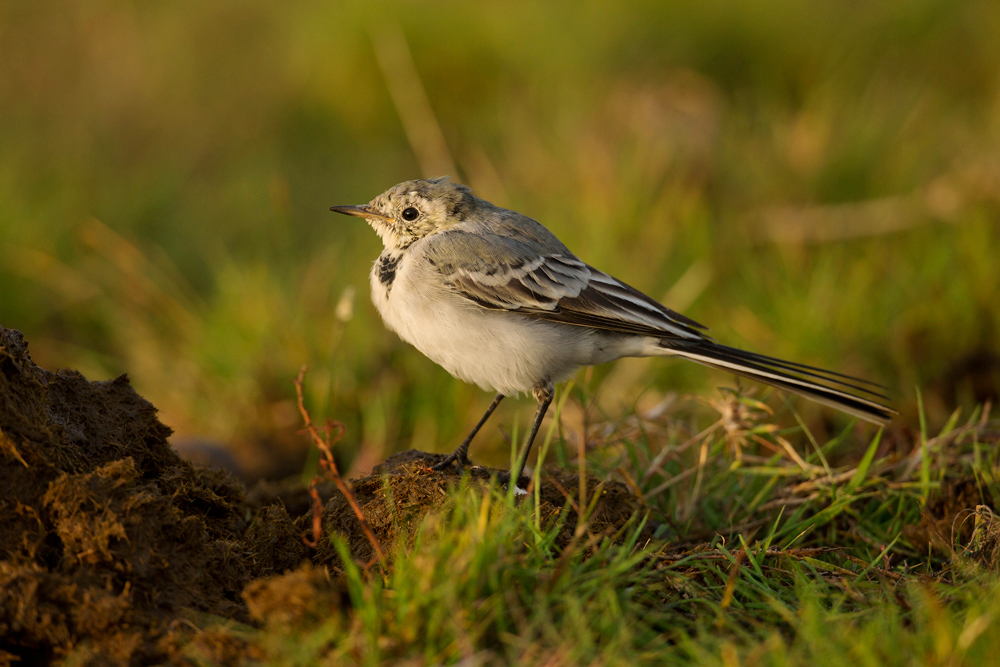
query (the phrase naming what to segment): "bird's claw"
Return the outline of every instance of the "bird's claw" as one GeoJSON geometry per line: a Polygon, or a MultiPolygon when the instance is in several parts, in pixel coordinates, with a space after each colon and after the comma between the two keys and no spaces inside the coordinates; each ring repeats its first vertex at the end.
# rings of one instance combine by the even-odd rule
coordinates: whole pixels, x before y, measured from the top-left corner
{"type": "Polygon", "coordinates": [[[466,467],[472,467],[473,464],[467,456],[460,456],[450,455],[430,468],[433,470],[438,471],[443,471],[449,468],[454,462],[460,475],[466,467]]]}

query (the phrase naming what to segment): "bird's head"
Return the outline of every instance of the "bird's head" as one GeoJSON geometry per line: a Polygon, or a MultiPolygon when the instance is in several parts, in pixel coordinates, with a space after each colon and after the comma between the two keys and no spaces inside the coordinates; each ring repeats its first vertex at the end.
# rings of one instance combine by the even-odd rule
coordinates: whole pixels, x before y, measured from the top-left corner
{"type": "Polygon", "coordinates": [[[386,248],[405,248],[421,238],[452,227],[460,223],[479,200],[472,193],[468,187],[448,181],[447,177],[434,179],[406,181],[396,185],[364,205],[330,207],[331,211],[353,216],[365,218],[382,239],[386,248]]]}

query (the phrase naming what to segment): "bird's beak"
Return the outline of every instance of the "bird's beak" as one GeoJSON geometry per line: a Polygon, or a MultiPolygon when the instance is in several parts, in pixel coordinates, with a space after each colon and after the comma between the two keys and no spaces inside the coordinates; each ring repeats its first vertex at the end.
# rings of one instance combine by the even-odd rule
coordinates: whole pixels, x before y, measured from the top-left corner
{"type": "Polygon", "coordinates": [[[392,219],[375,212],[369,205],[352,205],[348,206],[333,206],[328,210],[335,212],[355,217],[370,218],[375,218],[387,221],[392,223],[392,219]]]}

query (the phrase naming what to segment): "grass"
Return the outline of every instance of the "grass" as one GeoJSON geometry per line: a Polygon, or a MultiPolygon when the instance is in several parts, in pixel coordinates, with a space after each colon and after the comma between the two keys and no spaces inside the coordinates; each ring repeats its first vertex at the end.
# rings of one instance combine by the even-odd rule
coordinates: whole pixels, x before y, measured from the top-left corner
{"type": "MultiPolygon", "coordinates": [[[[996,440],[981,422],[984,404],[1000,394],[1000,233],[1000,115],[1000,13],[992,2],[931,0],[846,7],[840,2],[581,3],[445,4],[304,1],[291,7],[252,0],[142,6],[54,1],[0,9],[0,323],[23,330],[40,365],[78,369],[94,380],[127,373],[179,436],[207,439],[234,452],[248,477],[301,471],[307,448],[288,388],[303,362],[311,368],[305,401],[319,424],[329,415],[346,423],[340,468],[357,474],[401,448],[449,451],[484,410],[491,396],[455,381],[384,330],[368,300],[366,278],[380,245],[369,229],[329,218],[328,205],[364,202],[400,180],[449,172],[486,198],[542,220],[581,257],[709,326],[725,343],[865,377],[885,384],[902,416],[880,437],[805,403],[714,391],[732,379],[690,365],[631,359],[581,373],[560,398],[561,418],[548,421],[550,461],[629,479],[648,499],[668,546],[603,544],[555,555],[529,509],[502,498],[461,497],[382,581],[354,572],[350,605],[327,621],[254,635],[273,662],[338,655],[355,662],[674,662],[698,664],[987,664],[997,653],[995,576],[969,565],[947,527],[923,518],[962,476],[973,478],[983,503],[995,507],[996,440]],[[384,637],[415,625],[421,631],[388,646],[384,637]],[[448,565],[458,557],[477,577],[448,565]],[[707,551],[667,559],[707,543],[707,551]]],[[[532,408],[507,400],[473,447],[476,460],[503,466],[532,408]]]]}
{"type": "MultiPolygon", "coordinates": [[[[918,0],[902,5],[843,8],[841,3],[636,3],[621,8],[589,3],[569,15],[559,3],[521,4],[518,20],[489,7],[450,2],[432,12],[412,3],[300,3],[291,11],[259,2],[228,0],[209,7],[89,7],[56,1],[3,13],[0,163],[0,320],[25,332],[43,366],[76,368],[96,379],[127,372],[180,435],[212,438],[258,468],[282,451],[298,466],[303,450],[287,388],[303,362],[314,372],[310,409],[346,422],[350,439],[341,454],[361,471],[398,448],[445,449],[469,428],[490,397],[458,383],[384,331],[367,299],[367,273],[380,245],[368,228],[330,217],[329,204],[363,202],[402,179],[449,172],[485,197],[542,219],[580,256],[712,327],[721,341],[870,378],[885,384],[909,424],[918,416],[914,387],[921,387],[930,424],[939,428],[958,405],[966,411],[997,394],[998,376],[996,177],[1000,148],[996,110],[1000,21],[991,4],[918,0]]],[[[670,390],[706,392],[730,378],[685,364],[642,362],[597,369],[590,382],[609,416],[634,404],[642,392],[653,403],[670,390]]],[[[488,461],[501,464],[507,452],[502,434],[489,428],[478,445],[488,461]]],[[[825,438],[846,424],[802,405],[807,424],[825,438]]],[[[503,405],[496,423],[511,424],[517,405],[503,405]]]]}
{"type": "MultiPolygon", "coordinates": [[[[734,394],[723,404],[719,426],[696,433],[694,446],[677,414],[626,419],[602,449],[620,479],[632,478],[650,510],[614,535],[603,534],[581,521],[567,547],[556,543],[561,523],[541,524],[530,496],[522,501],[501,490],[461,486],[440,512],[428,514],[412,536],[396,544],[389,569],[355,563],[338,535],[331,535],[341,554],[342,568],[316,578],[311,594],[291,593],[309,609],[293,621],[257,612],[262,628],[238,633],[264,664],[478,664],[879,665],[994,665],[1000,634],[1000,587],[996,556],[1000,527],[989,508],[998,494],[996,426],[981,412],[919,443],[904,456],[887,445],[883,432],[876,433],[861,458],[822,467],[857,436],[849,432],[821,445],[811,456],[791,455],[779,442],[790,438],[800,448],[807,436],[776,431],[756,400],[734,394]],[[674,458],[699,471],[675,483],[670,493],[654,491],[674,458]],[[940,503],[969,479],[980,511],[940,503]],[[657,538],[639,537],[647,521],[655,522],[657,538]],[[343,596],[330,601],[330,577],[343,596]],[[930,474],[919,475],[926,459],[930,474]]],[[[295,574],[274,580],[274,591],[290,590],[295,574]]]]}

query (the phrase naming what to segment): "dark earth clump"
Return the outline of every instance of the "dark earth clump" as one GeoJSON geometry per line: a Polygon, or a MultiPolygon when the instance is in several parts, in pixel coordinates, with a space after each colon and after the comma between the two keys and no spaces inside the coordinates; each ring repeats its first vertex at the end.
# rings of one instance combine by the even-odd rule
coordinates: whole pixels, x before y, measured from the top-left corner
{"type": "MultiPolygon", "coordinates": [[[[50,664],[72,655],[74,665],[194,664],[202,659],[225,664],[253,658],[257,648],[218,628],[223,622],[257,623],[296,619],[348,604],[336,553],[326,539],[315,549],[306,548],[301,538],[312,526],[312,500],[301,484],[260,485],[249,492],[226,472],[192,465],[178,456],[167,442],[172,430],[158,421],[155,408],[132,389],[126,376],[94,383],[73,371],[48,372],[32,362],[21,333],[0,327],[0,592],[0,666],[50,664]]],[[[365,478],[351,481],[354,491],[377,537],[388,549],[398,537],[407,537],[427,512],[442,507],[456,483],[456,473],[429,470],[441,456],[410,451],[389,459],[365,478]]],[[[587,479],[587,496],[600,495],[589,529],[614,535],[644,506],[624,484],[587,479]]],[[[347,501],[331,483],[318,485],[324,500],[323,531],[338,530],[360,562],[370,561],[374,553],[347,501]]],[[[571,507],[580,486],[576,472],[547,471],[540,491],[543,516],[552,518],[570,511],[562,531],[567,542],[577,521],[571,507]]],[[[498,471],[473,467],[470,484],[484,484],[498,471]]]]}
{"type": "Polygon", "coordinates": [[[940,492],[930,498],[924,508],[920,523],[904,527],[903,535],[914,544],[928,544],[944,555],[968,563],[974,563],[994,571],[1000,566],[1000,518],[993,513],[993,498],[971,477],[943,481],[940,492]]]}
{"type": "MultiPolygon", "coordinates": [[[[451,474],[433,471],[431,467],[446,457],[442,454],[431,454],[414,450],[408,450],[392,456],[372,470],[371,475],[352,482],[354,492],[368,522],[379,541],[385,544],[393,544],[401,537],[411,537],[412,530],[429,510],[440,507],[449,497],[456,478],[451,474]]],[[[588,523],[588,528],[591,533],[613,535],[629,522],[630,518],[644,509],[641,501],[623,483],[587,478],[587,498],[592,499],[599,488],[600,497],[588,523]]],[[[344,495],[334,494],[323,510],[323,526],[345,536],[354,558],[363,561],[370,561],[376,556],[370,543],[356,526],[357,522],[344,495]]],[[[579,475],[574,471],[546,468],[540,490],[540,516],[543,524],[556,519],[566,506],[568,498],[575,503],[578,495],[579,475]]],[[[333,566],[340,560],[334,547],[329,541],[318,544],[313,562],[333,566]]],[[[561,528],[556,543],[560,548],[566,546],[572,538],[576,527],[576,514],[571,506],[568,510],[570,514],[561,528]]],[[[492,468],[473,466],[467,470],[473,484],[487,485],[500,471],[492,468]]]]}

